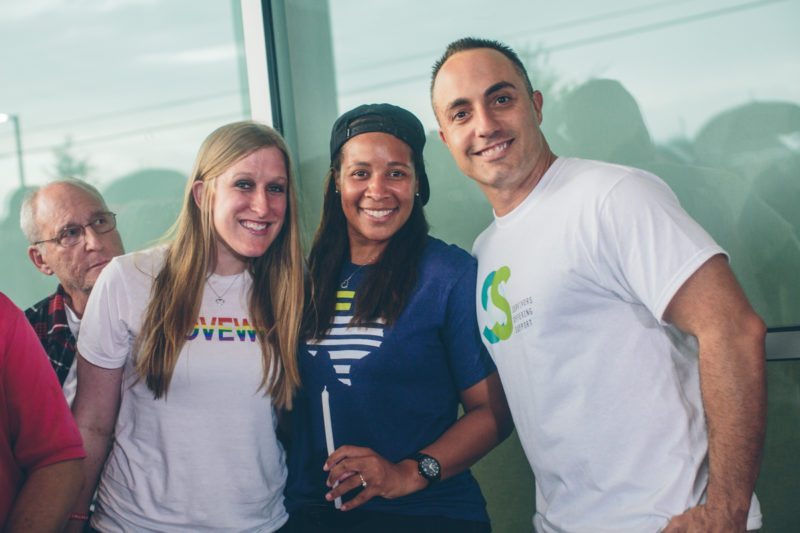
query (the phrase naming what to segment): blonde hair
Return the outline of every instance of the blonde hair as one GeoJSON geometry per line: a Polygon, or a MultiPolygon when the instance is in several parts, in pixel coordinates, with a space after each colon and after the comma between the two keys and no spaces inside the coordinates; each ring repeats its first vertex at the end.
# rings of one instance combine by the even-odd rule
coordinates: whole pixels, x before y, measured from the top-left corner
{"type": "Polygon", "coordinates": [[[249,297],[249,310],[261,349],[263,361],[263,376],[261,385],[272,398],[275,407],[290,409],[294,392],[300,382],[296,354],[303,302],[303,264],[297,216],[295,180],[288,149],[280,134],[268,126],[249,121],[242,121],[222,126],[208,136],[199,150],[191,177],[187,184],[181,213],[168,234],[171,238],[168,245],[164,265],[154,281],[144,319],[136,368],[156,399],[166,395],[182,347],[197,318],[208,272],[214,268],[218,243],[213,223],[214,180],[237,161],[261,148],[276,147],[283,155],[288,176],[287,193],[287,209],[282,229],[265,254],[249,261],[248,269],[253,278],[252,291],[249,297]],[[201,206],[197,206],[192,193],[193,185],[197,180],[210,184],[203,187],[201,206]]]}

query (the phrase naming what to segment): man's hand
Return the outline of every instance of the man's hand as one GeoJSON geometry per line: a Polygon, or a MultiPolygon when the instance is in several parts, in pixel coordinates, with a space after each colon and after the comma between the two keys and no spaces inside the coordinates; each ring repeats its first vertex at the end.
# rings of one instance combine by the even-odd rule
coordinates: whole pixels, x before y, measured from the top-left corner
{"type": "Polygon", "coordinates": [[[711,509],[705,505],[698,505],[677,516],[673,517],[662,532],[665,533],[721,533],[742,532],[746,531],[747,513],[739,517],[735,517],[724,509],[711,509]]]}

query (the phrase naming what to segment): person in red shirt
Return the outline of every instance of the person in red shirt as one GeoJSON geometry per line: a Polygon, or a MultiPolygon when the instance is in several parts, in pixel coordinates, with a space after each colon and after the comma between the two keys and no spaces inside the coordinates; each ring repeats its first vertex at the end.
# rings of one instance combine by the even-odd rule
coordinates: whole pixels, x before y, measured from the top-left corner
{"type": "Polygon", "coordinates": [[[80,435],[55,375],[35,333],[22,312],[4,294],[0,293],[0,531],[55,531],[63,527],[83,482],[82,462],[85,455],[80,435]]]}

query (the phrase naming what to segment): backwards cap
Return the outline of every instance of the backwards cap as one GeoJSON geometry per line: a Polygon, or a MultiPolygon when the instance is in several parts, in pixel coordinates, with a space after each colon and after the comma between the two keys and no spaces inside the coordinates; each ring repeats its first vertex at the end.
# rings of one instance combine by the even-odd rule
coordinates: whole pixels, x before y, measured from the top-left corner
{"type": "Polygon", "coordinates": [[[362,133],[377,132],[390,134],[403,141],[411,148],[419,183],[419,193],[422,204],[426,204],[430,195],[429,184],[422,155],[426,139],[424,129],[418,118],[410,112],[400,107],[384,103],[362,105],[351,110],[340,116],[333,125],[330,142],[330,151],[331,161],[335,158],[344,144],[350,139],[362,133]]]}

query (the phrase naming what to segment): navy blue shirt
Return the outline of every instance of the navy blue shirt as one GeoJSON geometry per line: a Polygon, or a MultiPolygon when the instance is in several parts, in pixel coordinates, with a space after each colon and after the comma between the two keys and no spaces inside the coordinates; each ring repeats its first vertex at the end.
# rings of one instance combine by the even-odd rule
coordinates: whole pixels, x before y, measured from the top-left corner
{"type": "MultiPolygon", "coordinates": [[[[327,457],[322,391],[327,391],[334,448],[346,445],[369,447],[389,461],[398,462],[437,440],[458,418],[459,393],[489,376],[495,368],[480,339],[475,312],[476,260],[459,248],[429,237],[418,269],[418,281],[406,307],[393,327],[386,327],[382,321],[351,327],[355,293],[367,269],[347,262],[340,273],[340,282],[349,279],[347,289],[339,289],[333,325],[324,338],[309,341],[302,345],[298,355],[303,388],[299,391],[293,414],[291,447],[288,458],[289,472],[286,493],[286,508],[291,513],[306,505],[334,505],[325,501],[327,474],[321,469],[327,457]]],[[[477,483],[468,470],[413,494],[392,500],[374,497],[361,507],[368,510],[411,515],[443,516],[458,519],[488,521],[484,500],[477,483]]]]}

